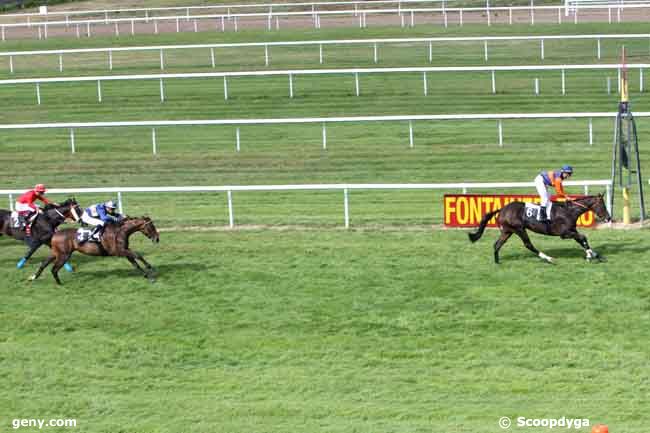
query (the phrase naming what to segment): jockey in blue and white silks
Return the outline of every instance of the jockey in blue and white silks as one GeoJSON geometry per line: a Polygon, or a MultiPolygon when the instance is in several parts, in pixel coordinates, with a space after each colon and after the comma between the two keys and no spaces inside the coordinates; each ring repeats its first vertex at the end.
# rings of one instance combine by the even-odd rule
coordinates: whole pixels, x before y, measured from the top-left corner
{"type": "Polygon", "coordinates": [[[113,200],[110,200],[106,202],[93,205],[85,209],[81,219],[85,223],[94,227],[93,231],[91,234],[91,240],[99,241],[104,229],[106,223],[119,223],[123,217],[118,213],[116,213],[116,206],[113,200]]]}

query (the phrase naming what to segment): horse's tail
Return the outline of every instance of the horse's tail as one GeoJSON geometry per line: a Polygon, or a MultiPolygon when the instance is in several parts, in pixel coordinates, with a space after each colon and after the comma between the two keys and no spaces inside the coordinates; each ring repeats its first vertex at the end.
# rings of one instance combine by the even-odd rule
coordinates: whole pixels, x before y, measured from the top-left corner
{"type": "Polygon", "coordinates": [[[486,214],[485,214],[482,219],[479,226],[478,231],[468,234],[469,239],[472,243],[478,241],[481,237],[489,220],[493,218],[495,215],[501,211],[501,208],[494,211],[486,214]]]}

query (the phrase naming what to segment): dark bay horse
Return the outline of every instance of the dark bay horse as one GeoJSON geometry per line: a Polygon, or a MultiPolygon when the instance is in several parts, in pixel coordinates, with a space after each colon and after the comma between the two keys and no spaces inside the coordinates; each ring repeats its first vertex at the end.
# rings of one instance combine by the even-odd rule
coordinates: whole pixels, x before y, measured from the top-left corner
{"type": "Polygon", "coordinates": [[[70,257],[75,250],[87,255],[94,256],[113,256],[124,257],[147,278],[153,282],[155,270],[140,254],[129,249],[129,237],[136,232],[141,232],[153,242],[159,243],[159,233],[149,217],[134,218],[128,217],[118,224],[110,224],[106,226],[102,238],[101,243],[89,242],[80,243],[77,238],[77,229],[66,229],[56,232],[51,240],[51,255],[42,262],[38,270],[30,279],[32,281],[38,278],[44,270],[50,263],[54,262],[51,272],[57,284],[62,284],[57,273],[63,265],[70,257]],[[139,265],[137,259],[145,265],[146,270],[139,265]]]}
{"type": "Polygon", "coordinates": [[[20,260],[17,267],[22,268],[27,260],[44,244],[49,244],[51,239],[55,232],[57,227],[63,223],[66,219],[72,219],[77,223],[80,219],[83,211],[73,197],[60,204],[50,204],[46,205],[32,223],[31,236],[26,236],[25,230],[21,228],[15,228],[11,216],[11,211],[7,210],[0,210],[0,235],[4,234],[18,240],[27,242],[28,250],[24,257],[20,260]]]}
{"type": "Polygon", "coordinates": [[[587,260],[598,258],[598,254],[589,246],[586,236],[579,233],[576,228],[577,219],[584,213],[590,210],[594,211],[597,217],[607,222],[612,220],[607,210],[603,196],[603,194],[592,196],[587,196],[564,202],[554,202],[551,211],[551,222],[544,222],[527,219],[525,215],[525,203],[516,201],[510,203],[502,208],[486,214],[482,219],[477,231],[469,234],[470,241],[475,242],[480,239],[489,220],[498,214],[497,223],[502,233],[494,245],[494,257],[495,263],[499,263],[499,250],[510,237],[514,233],[522,240],[526,248],[548,262],[552,264],[553,258],[536,249],[531,242],[526,231],[527,229],[537,233],[553,236],[559,236],[563,239],[573,239],[580,244],[585,251],[587,260]]]}

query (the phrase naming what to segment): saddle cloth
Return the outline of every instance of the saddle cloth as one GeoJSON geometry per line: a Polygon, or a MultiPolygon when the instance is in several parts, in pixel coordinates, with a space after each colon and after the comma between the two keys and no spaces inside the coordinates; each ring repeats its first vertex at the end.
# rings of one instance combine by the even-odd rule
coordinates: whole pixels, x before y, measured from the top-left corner
{"type": "MultiPolygon", "coordinates": [[[[538,221],[538,215],[540,211],[541,206],[537,204],[533,203],[526,202],[525,204],[524,213],[525,219],[527,219],[531,221],[538,221]]],[[[549,209],[549,213],[551,209],[552,211],[552,202],[551,205],[549,209]]],[[[547,215],[547,219],[548,217],[550,215],[547,215]]]]}
{"type": "Polygon", "coordinates": [[[101,241],[92,237],[91,238],[92,230],[83,228],[79,228],[76,233],[77,239],[80,242],[95,242],[97,243],[101,241]]]}
{"type": "Polygon", "coordinates": [[[12,211],[11,214],[11,219],[13,227],[14,228],[18,229],[22,227],[21,226],[17,211],[12,211]]]}

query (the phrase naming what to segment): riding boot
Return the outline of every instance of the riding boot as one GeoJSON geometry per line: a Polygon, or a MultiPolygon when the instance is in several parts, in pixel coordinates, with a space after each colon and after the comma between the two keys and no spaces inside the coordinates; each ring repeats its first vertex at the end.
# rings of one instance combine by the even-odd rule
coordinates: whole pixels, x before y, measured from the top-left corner
{"type": "Polygon", "coordinates": [[[538,216],[538,218],[537,218],[539,222],[546,222],[548,221],[546,213],[546,209],[544,206],[540,206],[538,216]]]}
{"type": "Polygon", "coordinates": [[[89,239],[91,239],[97,242],[101,242],[101,236],[103,233],[103,229],[104,227],[100,225],[94,227],[89,239]]]}

